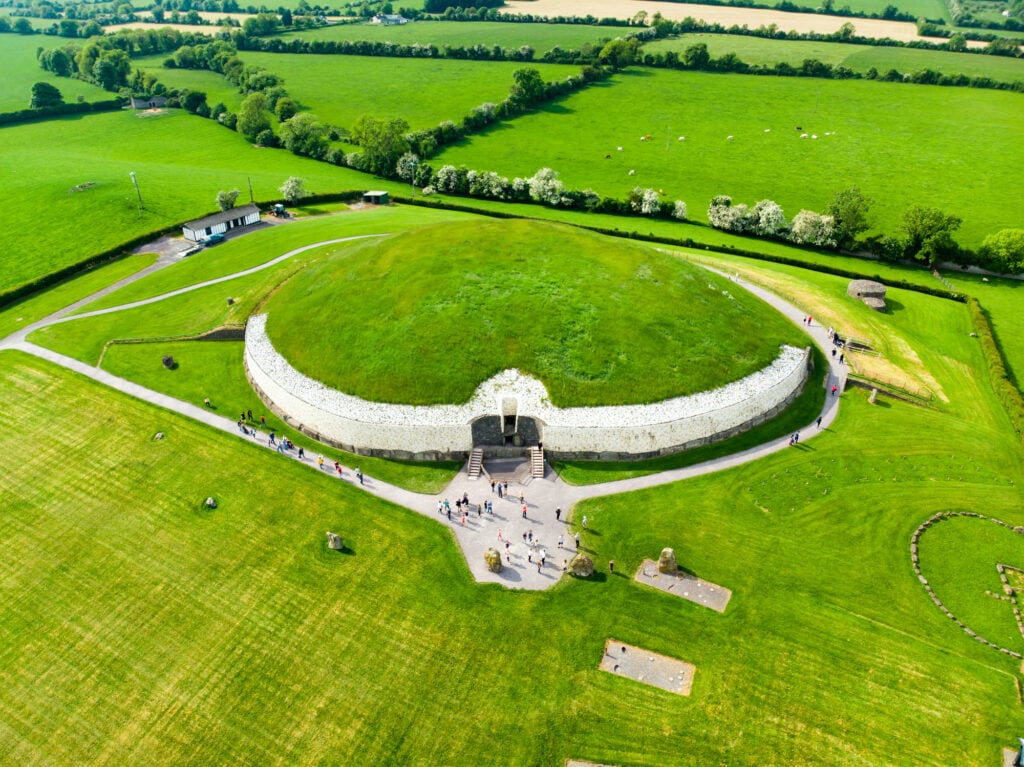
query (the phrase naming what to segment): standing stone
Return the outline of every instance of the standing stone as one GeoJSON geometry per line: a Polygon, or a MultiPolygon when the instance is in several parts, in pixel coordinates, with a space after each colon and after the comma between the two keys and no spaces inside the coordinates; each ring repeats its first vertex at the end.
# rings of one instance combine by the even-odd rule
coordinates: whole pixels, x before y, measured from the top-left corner
{"type": "Polygon", "coordinates": [[[205,506],[209,509],[213,509],[217,508],[217,504],[216,500],[212,497],[208,497],[204,502],[205,506]]]}
{"type": "Polygon", "coordinates": [[[670,574],[674,574],[678,572],[678,566],[673,548],[664,548],[658,560],[657,568],[660,573],[670,574]]]}
{"type": "Polygon", "coordinates": [[[489,571],[497,573],[502,571],[503,567],[500,552],[496,549],[492,547],[486,550],[483,555],[488,569],[489,571]]]}
{"type": "Polygon", "coordinates": [[[594,564],[590,557],[581,553],[577,553],[570,562],[569,566],[573,574],[578,577],[590,577],[594,572],[594,564]]]}
{"type": "Polygon", "coordinates": [[[340,551],[344,549],[344,544],[341,537],[331,532],[327,532],[328,546],[333,550],[340,551]]]}

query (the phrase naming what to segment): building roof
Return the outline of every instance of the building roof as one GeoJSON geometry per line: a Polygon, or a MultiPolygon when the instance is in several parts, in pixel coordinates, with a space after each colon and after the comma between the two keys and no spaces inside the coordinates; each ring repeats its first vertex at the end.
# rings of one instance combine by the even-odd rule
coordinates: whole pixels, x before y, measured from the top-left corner
{"type": "Polygon", "coordinates": [[[388,191],[372,190],[364,192],[364,196],[384,196],[388,195],[388,191]]]}
{"type": "Polygon", "coordinates": [[[203,229],[220,224],[239,217],[245,217],[253,213],[259,213],[258,205],[250,204],[242,207],[238,207],[223,211],[198,219],[185,223],[183,227],[195,230],[203,229]]]}

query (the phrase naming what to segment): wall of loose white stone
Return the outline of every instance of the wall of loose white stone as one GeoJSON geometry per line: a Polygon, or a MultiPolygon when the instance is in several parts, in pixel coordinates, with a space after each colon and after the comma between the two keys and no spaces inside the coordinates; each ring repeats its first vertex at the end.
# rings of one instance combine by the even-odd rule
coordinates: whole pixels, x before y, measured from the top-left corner
{"type": "Polygon", "coordinates": [[[784,346],[773,364],[742,379],[715,390],[652,404],[582,408],[558,408],[552,405],[541,381],[509,369],[481,384],[467,404],[460,405],[415,406],[370,402],[329,388],[293,368],[274,348],[266,332],[266,314],[250,317],[246,331],[245,363],[248,377],[265,402],[293,426],[324,441],[354,452],[399,457],[439,458],[446,456],[462,457],[473,448],[472,423],[477,418],[502,414],[511,408],[521,417],[532,417],[539,423],[546,452],[555,456],[643,456],[659,454],[721,438],[765,420],[794,399],[807,379],[809,351],[784,346]]]}

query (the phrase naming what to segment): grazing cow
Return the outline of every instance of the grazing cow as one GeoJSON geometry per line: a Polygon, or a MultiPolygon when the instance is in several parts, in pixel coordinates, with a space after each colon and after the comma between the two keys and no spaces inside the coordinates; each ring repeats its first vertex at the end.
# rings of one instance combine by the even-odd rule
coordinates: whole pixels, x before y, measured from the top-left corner
{"type": "Polygon", "coordinates": [[[611,155],[610,154],[606,154],[605,157],[605,159],[610,159],[611,157],[611,155]]]}

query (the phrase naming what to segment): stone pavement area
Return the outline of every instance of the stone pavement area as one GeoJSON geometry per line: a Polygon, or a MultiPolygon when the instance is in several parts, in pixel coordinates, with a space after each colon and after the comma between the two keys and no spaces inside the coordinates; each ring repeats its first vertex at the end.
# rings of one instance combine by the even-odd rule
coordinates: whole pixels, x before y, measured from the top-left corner
{"type": "MultiPolygon", "coordinates": [[[[790,448],[786,436],[745,451],[684,468],[623,480],[579,487],[567,485],[548,468],[544,478],[532,479],[517,465],[487,461],[497,476],[508,480],[512,498],[499,501],[491,489],[487,473],[472,481],[464,468],[438,496],[419,494],[365,476],[360,489],[448,525],[465,555],[470,572],[478,581],[498,583],[510,588],[545,589],[555,584],[562,575],[562,564],[575,554],[574,536],[579,524],[570,532],[566,520],[574,505],[582,500],[662,485],[738,466],[790,448]],[[488,571],[482,553],[491,546],[501,549],[506,566],[500,574],[488,571]],[[455,514],[455,498],[469,493],[470,510],[465,522],[455,514]],[[437,502],[448,498],[452,508],[452,521],[437,513],[437,502]],[[476,514],[476,505],[485,499],[494,502],[494,515],[476,514]],[[526,495],[527,515],[524,520],[518,498],[520,490],[526,495]],[[537,557],[544,556],[544,565],[538,569],[537,557]],[[557,508],[562,509],[561,520],[554,519],[557,508]],[[564,536],[563,548],[558,547],[559,535],[564,536]]],[[[0,339],[0,350],[16,349],[50,361],[124,393],[181,414],[236,437],[268,446],[266,433],[241,434],[235,420],[217,415],[200,403],[184,402],[26,341],[30,332],[53,324],[150,305],[178,295],[270,268],[305,251],[322,245],[382,235],[363,235],[324,241],[297,248],[255,267],[127,304],[72,316],[71,312],[182,259],[180,253],[168,247],[155,264],[96,293],[0,339]]],[[[803,311],[766,290],[730,275],[724,276],[754,294],[804,329],[825,352],[830,348],[826,330],[818,325],[805,326],[803,311]]],[[[827,430],[837,414],[840,397],[828,396],[822,413],[820,429],[812,423],[801,429],[800,449],[819,432],[827,430]]],[[[824,381],[828,390],[835,384],[841,392],[845,383],[846,369],[832,358],[824,381]]],[[[316,471],[316,446],[308,445],[304,462],[316,471]]],[[[298,460],[294,450],[276,454],[281,459],[298,460]]],[[[355,482],[352,467],[346,467],[343,481],[355,482]]],[[[587,532],[582,532],[582,549],[594,557],[587,549],[587,532]]]]}
{"type": "Polygon", "coordinates": [[[657,562],[649,559],[644,559],[634,578],[635,580],[665,592],[710,608],[723,614],[731,598],[732,592],[728,589],[706,581],[684,572],[673,574],[658,573],[657,562]]]}
{"type": "Polygon", "coordinates": [[[696,668],[693,664],[620,642],[614,639],[607,639],[600,665],[601,670],[622,676],[681,695],[688,696],[691,691],[696,668]]]}

